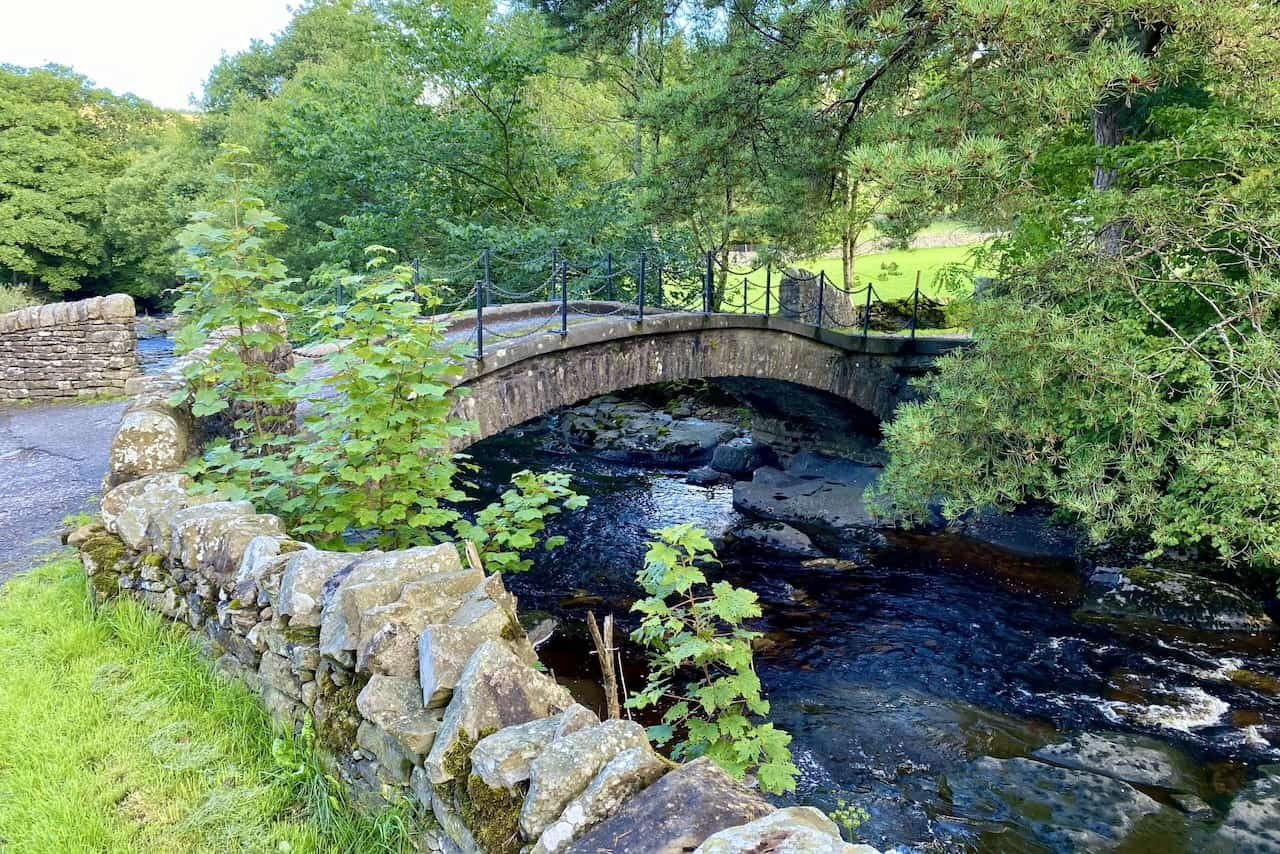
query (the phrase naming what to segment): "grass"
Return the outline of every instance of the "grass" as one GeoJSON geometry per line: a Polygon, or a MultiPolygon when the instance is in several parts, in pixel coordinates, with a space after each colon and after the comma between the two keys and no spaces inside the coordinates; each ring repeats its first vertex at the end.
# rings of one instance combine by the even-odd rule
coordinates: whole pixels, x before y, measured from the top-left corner
{"type": "MultiPolygon", "coordinates": [[[[940,274],[947,266],[969,263],[973,245],[963,245],[886,251],[857,256],[855,260],[853,291],[858,291],[870,281],[874,286],[875,300],[901,300],[912,295],[918,272],[922,294],[941,301],[953,299],[955,295],[945,292],[940,274]]],[[[744,277],[731,275],[728,280],[723,311],[740,311],[743,304],[743,278],[747,280],[746,297],[751,313],[763,313],[766,270],[759,269],[744,277]]],[[[806,269],[815,275],[823,271],[832,283],[842,286],[841,258],[837,257],[824,257],[794,263],[788,266],[806,269]]],[[[698,283],[685,285],[683,294],[672,289],[671,296],[687,305],[698,304],[701,299],[698,283]]],[[[771,313],[778,313],[777,300],[781,271],[776,268],[772,270],[771,313]]],[[[862,297],[857,293],[853,298],[855,302],[862,297]]]]}
{"type": "Polygon", "coordinates": [[[27,307],[40,304],[40,300],[36,296],[29,288],[23,285],[0,284],[0,314],[6,313],[27,307]]]}
{"type": "Polygon", "coordinates": [[[306,740],[275,730],[260,703],[245,688],[217,677],[188,632],[133,602],[120,600],[93,611],[79,561],[62,556],[8,582],[0,591],[0,850],[11,852],[318,852],[349,851],[396,852],[413,850],[403,809],[367,815],[355,812],[321,768],[306,740]]]}

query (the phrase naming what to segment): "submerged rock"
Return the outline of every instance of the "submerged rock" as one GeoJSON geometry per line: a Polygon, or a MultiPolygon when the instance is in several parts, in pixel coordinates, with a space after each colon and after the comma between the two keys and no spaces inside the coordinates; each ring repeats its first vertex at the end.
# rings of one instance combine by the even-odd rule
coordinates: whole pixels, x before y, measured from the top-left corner
{"type": "Polygon", "coordinates": [[[1280,765],[1262,767],[1263,776],[1249,784],[1233,801],[1226,819],[1208,846],[1209,852],[1251,852],[1255,854],[1275,854],[1280,851],[1280,765]]]}
{"type": "Polygon", "coordinates": [[[1099,567],[1089,576],[1085,601],[1079,612],[1082,616],[1110,618],[1126,621],[1167,623],[1204,631],[1256,632],[1271,628],[1273,623],[1253,597],[1227,583],[1200,573],[1143,565],[1129,568],[1099,567]]]}
{"type": "Polygon", "coordinates": [[[807,558],[821,557],[822,553],[807,535],[785,523],[777,522],[760,522],[732,532],[738,540],[749,544],[757,548],[783,555],[807,558]]]}
{"type": "Polygon", "coordinates": [[[1188,790],[1192,785],[1190,778],[1190,762],[1173,748],[1157,740],[1140,736],[1118,733],[1080,733],[1067,742],[1044,747],[1032,753],[1034,757],[1058,766],[1100,774],[1132,784],[1175,790],[1188,790]]]}
{"type": "Polygon", "coordinates": [[[575,854],[681,854],[696,848],[715,832],[751,822],[774,811],[771,805],[733,780],[726,772],[704,757],[670,771],[655,783],[627,800],[617,812],[563,850],[575,854]]]}
{"type": "Polygon", "coordinates": [[[1001,822],[1025,828],[1042,844],[1054,850],[1071,851],[1091,851],[1114,848],[1126,839],[1140,820],[1161,810],[1160,804],[1123,781],[1110,777],[1056,766],[1024,758],[1002,759],[983,757],[973,762],[965,776],[947,780],[956,814],[969,819],[1001,822]]]}

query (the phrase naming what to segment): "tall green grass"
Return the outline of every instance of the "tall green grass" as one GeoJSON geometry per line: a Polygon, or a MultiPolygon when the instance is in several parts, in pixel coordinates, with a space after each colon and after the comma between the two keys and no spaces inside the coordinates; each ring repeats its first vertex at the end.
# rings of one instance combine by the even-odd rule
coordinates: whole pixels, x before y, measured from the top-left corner
{"type": "Polygon", "coordinates": [[[0,284],[0,314],[6,313],[30,306],[37,305],[41,302],[31,289],[23,285],[0,284]]]}
{"type": "Polygon", "coordinates": [[[90,605],[83,572],[75,558],[58,558],[8,582],[0,591],[0,850],[7,852],[358,852],[413,851],[404,808],[367,815],[353,811],[334,781],[325,775],[307,740],[274,729],[261,704],[246,689],[217,677],[186,631],[133,602],[120,600],[95,611],[90,605]]]}

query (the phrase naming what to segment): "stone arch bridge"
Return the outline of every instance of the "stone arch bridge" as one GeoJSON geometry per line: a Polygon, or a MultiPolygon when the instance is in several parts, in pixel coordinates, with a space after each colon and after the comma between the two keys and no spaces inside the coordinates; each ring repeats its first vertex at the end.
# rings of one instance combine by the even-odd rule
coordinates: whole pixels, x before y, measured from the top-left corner
{"type": "MultiPolygon", "coordinates": [[[[462,382],[472,393],[458,403],[458,414],[477,423],[478,431],[459,443],[459,449],[562,407],[627,388],[672,380],[742,377],[783,381],[832,394],[886,421],[900,403],[917,396],[909,378],[929,372],[938,356],[969,343],[968,337],[921,337],[851,334],[775,316],[680,312],[648,313],[643,319],[619,314],[612,303],[576,304],[573,323],[563,330],[544,328],[556,305],[550,303],[502,306],[486,310],[481,327],[486,336],[483,357],[470,360],[462,382]]],[[[450,336],[475,335],[476,318],[456,315],[450,318],[450,336]]]]}

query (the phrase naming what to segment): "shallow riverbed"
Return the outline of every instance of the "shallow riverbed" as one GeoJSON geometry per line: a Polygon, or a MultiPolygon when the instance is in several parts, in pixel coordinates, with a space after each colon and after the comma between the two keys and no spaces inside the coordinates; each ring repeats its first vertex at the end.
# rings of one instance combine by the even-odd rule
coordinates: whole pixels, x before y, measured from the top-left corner
{"type": "MultiPolygon", "coordinates": [[[[1273,635],[1209,635],[1128,627],[1079,617],[1080,570],[1069,562],[1027,558],[961,537],[889,533],[890,544],[857,568],[816,567],[742,548],[725,551],[724,577],[759,593],[766,614],[754,627],[766,634],[755,659],[777,723],[795,736],[791,749],[803,775],[793,800],[830,808],[840,799],[861,806],[872,816],[856,835],[878,847],[925,851],[1220,851],[1271,850],[1221,825],[1244,810],[1252,833],[1280,821],[1266,765],[1280,761],[1280,662],[1273,635]]],[[[543,435],[515,431],[474,446],[480,490],[488,497],[518,468],[568,470],[592,503],[557,527],[570,541],[554,553],[539,555],[532,572],[509,579],[525,611],[546,611],[562,621],[561,629],[541,650],[545,661],[588,702],[597,698],[596,677],[582,623],[587,609],[617,615],[626,626],[648,529],[694,520],[716,535],[739,523],[730,485],[702,487],[684,483],[684,473],[643,468],[561,451],[543,435]]],[[[640,677],[639,651],[627,649],[629,680],[640,677]]]]}

